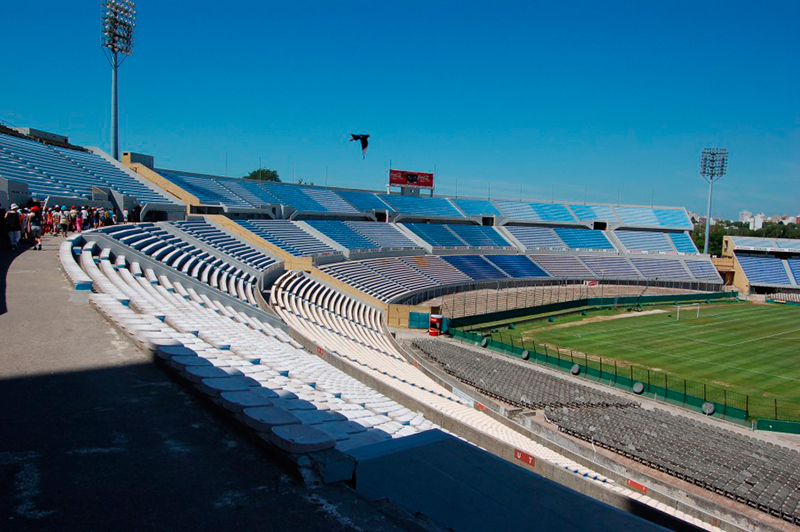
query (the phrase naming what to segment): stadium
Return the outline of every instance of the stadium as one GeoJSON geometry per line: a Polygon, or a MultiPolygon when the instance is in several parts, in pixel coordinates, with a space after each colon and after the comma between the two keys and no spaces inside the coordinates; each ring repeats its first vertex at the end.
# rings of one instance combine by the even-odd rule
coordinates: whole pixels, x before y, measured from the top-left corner
{"type": "MultiPolygon", "coordinates": [[[[181,391],[152,413],[179,423],[189,405],[213,413],[196,424],[221,426],[250,465],[275,459],[310,491],[346,489],[359,504],[391,505],[390,518],[375,528],[481,530],[513,527],[594,530],[795,530],[800,524],[800,375],[797,347],[800,336],[800,240],[726,237],[720,259],[698,250],[692,238],[693,224],[684,206],[517,200],[435,193],[436,174],[393,169],[380,178],[384,190],[262,181],[160,167],[159,155],[124,150],[118,157],[99,148],[77,145],[60,133],[0,124],[0,204],[47,210],[64,206],[95,207],[116,213],[119,223],[45,239],[46,250],[13,255],[4,263],[8,300],[34,287],[25,276],[35,255],[53,293],[39,295],[98,319],[91,334],[76,321],[76,335],[87,334],[87,350],[107,344],[142,353],[167,385],[181,391]],[[137,223],[122,223],[122,212],[140,212],[137,223]],[[575,510],[592,516],[591,522],[576,519],[575,510]]],[[[49,514],[30,510],[38,491],[32,487],[34,456],[2,448],[0,466],[11,468],[23,517],[53,527],[49,514]]],[[[167,448],[183,470],[200,466],[172,438],[167,448]]],[[[113,455],[124,443],[122,438],[104,447],[83,446],[77,455],[113,455]]],[[[183,511],[180,492],[165,498],[177,514],[183,511]]],[[[96,401],[98,410],[116,394],[114,383],[96,401]]],[[[336,511],[342,529],[364,521],[347,521],[336,511]]],[[[208,525],[216,529],[236,525],[234,520],[208,525]]],[[[117,527],[149,528],[128,522],[117,527]]]]}

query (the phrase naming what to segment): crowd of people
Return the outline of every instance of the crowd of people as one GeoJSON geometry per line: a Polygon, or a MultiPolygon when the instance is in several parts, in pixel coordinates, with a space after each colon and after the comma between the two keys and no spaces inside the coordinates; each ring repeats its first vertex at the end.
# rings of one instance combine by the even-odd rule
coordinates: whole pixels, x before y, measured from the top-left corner
{"type": "Polygon", "coordinates": [[[130,222],[138,222],[141,210],[138,206],[130,214],[127,209],[118,214],[115,209],[97,207],[66,205],[46,207],[33,203],[23,209],[13,202],[7,211],[0,205],[0,241],[5,242],[9,250],[18,250],[21,243],[28,243],[35,250],[42,250],[41,239],[43,235],[61,235],[65,238],[72,232],[81,232],[85,230],[130,222]]]}

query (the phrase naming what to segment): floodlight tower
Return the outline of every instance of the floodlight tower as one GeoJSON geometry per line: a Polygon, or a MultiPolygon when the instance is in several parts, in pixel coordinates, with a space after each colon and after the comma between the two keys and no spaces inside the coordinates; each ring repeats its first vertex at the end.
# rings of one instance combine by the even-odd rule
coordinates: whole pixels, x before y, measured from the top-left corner
{"type": "Polygon", "coordinates": [[[133,41],[136,13],[134,0],[101,0],[101,46],[112,68],[111,123],[111,145],[112,155],[115,159],[119,159],[118,133],[118,68],[133,51],[133,41]]]}
{"type": "Polygon", "coordinates": [[[713,185],[715,181],[719,180],[726,172],[728,155],[726,148],[704,148],[702,151],[700,165],[700,174],[709,184],[708,206],[707,211],[705,234],[704,249],[703,253],[708,255],[710,231],[710,224],[712,208],[713,185]]]}

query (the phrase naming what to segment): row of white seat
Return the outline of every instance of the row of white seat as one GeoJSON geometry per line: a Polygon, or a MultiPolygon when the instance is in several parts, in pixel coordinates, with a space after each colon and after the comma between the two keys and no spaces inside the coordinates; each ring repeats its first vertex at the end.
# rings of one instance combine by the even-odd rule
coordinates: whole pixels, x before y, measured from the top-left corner
{"type": "Polygon", "coordinates": [[[382,317],[380,311],[332,289],[301,272],[293,271],[285,274],[273,284],[270,302],[284,321],[319,345],[411,398],[429,405],[448,417],[490,436],[505,444],[582,476],[609,489],[697,524],[709,530],[713,527],[632,490],[628,489],[542,445],[471,407],[408,362],[383,335],[379,326],[382,317]]]}
{"type": "Polygon", "coordinates": [[[166,231],[159,225],[145,223],[131,226],[117,226],[101,230],[123,244],[167,265],[233,297],[257,306],[254,291],[257,280],[254,275],[237,267],[232,263],[223,260],[166,231]]]}
{"type": "Polygon", "coordinates": [[[180,281],[140,267],[133,256],[123,261],[113,257],[109,249],[99,249],[95,242],[83,245],[80,261],[83,270],[92,280],[97,293],[91,296],[93,302],[106,316],[145,348],[150,350],[214,401],[230,411],[242,422],[259,432],[261,437],[286,451],[295,453],[334,448],[345,451],[394,437],[402,437],[436,427],[419,413],[405,408],[302,349],[285,331],[234,309],[182,285],[180,281]]]}

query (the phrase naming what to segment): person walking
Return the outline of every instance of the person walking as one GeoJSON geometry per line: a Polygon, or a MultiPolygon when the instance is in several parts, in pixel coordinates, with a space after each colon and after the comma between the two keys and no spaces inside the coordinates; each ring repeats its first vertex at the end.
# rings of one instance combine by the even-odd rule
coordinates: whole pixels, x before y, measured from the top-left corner
{"type": "Polygon", "coordinates": [[[67,206],[62,206],[61,212],[57,212],[58,220],[58,230],[57,234],[62,232],[65,239],[68,235],[69,225],[69,212],[66,207],[67,206]]]}
{"type": "Polygon", "coordinates": [[[0,242],[8,242],[8,238],[7,234],[5,216],[7,211],[0,204],[0,242]]]}
{"type": "Polygon", "coordinates": [[[5,216],[6,229],[8,234],[10,250],[17,250],[20,238],[21,230],[21,222],[20,215],[17,204],[12,203],[9,211],[5,216]]]}
{"type": "Polygon", "coordinates": [[[43,250],[41,241],[43,221],[40,207],[35,206],[31,208],[30,227],[30,232],[33,244],[33,249],[43,250]]]}

